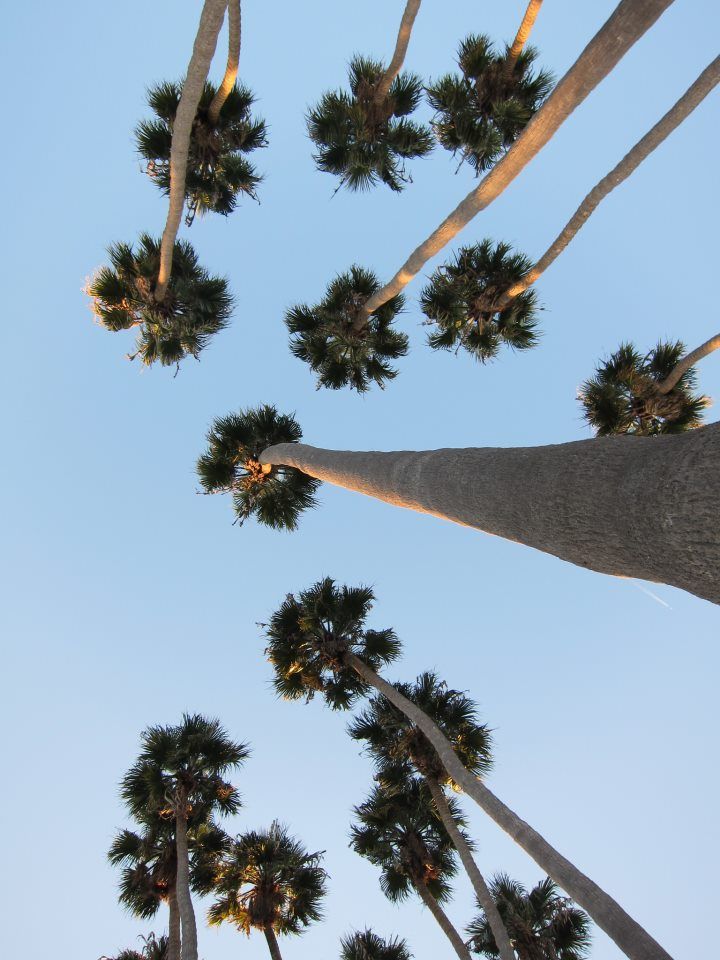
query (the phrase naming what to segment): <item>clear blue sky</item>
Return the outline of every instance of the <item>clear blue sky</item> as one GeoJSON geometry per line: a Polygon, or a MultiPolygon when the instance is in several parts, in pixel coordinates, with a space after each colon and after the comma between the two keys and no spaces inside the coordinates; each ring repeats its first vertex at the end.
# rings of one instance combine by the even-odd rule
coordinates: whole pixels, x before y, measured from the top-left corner
{"type": "MultiPolygon", "coordinates": [[[[334,181],[314,170],[302,114],[325,89],[341,85],[352,52],[389,57],[403,3],[244,3],[241,77],[256,93],[270,129],[270,147],[255,156],[265,176],[258,205],[247,201],[233,217],[198,220],[189,233],[205,265],[229,277],[238,302],[233,325],[175,379],[169,370],[143,371],[123,358],[131,340],[95,326],[81,289],[111,242],[162,231],[166,203],[141,172],[132,137],[148,83],[183,75],[201,6],[198,2],[40,3],[8,8],[0,60],[5,77],[4,431],[2,600],[3,684],[2,899],[7,957],[96,960],[164,922],[138,923],[116,905],[116,876],[104,859],[108,843],[125,820],[116,790],[146,724],[176,722],[184,710],[217,715],[235,737],[252,742],[253,756],[238,779],[247,807],[229,828],[236,831],[282,819],[313,849],[324,849],[332,880],[326,922],[284,947],[286,958],[332,960],[340,933],[364,924],[408,937],[417,960],[447,956],[449,948],[418,901],[396,909],[382,898],[375,869],[346,849],[350,810],[370,786],[370,766],[344,732],[345,718],[320,707],[275,702],[258,626],[285,596],[323,576],[376,585],[374,625],[396,627],[406,652],[389,676],[407,679],[430,667],[476,698],[497,739],[491,788],[639,918],[676,958],[707,956],[707,927],[716,909],[719,609],[668,587],[607,578],[512,544],[330,488],[294,536],[234,525],[227,500],[197,496],[194,463],[213,417],[265,401],[297,412],[309,443],[363,449],[539,444],[587,437],[574,394],[599,359],[628,337],[646,350],[660,337],[680,337],[693,346],[717,331],[718,95],[717,91],[602,207],[537,288],[546,309],[540,349],[486,366],[426,349],[413,283],[402,324],[413,344],[396,383],[367,397],[316,391],[307,369],[288,354],[282,315],[289,303],[319,299],[330,277],[357,261],[386,278],[472,186],[472,176],[441,150],[412,166],[414,182],[403,194],[333,195],[334,181]]],[[[716,54],[720,12],[711,1],[675,3],[504,195],[464,231],[462,243],[490,237],[515,243],[531,257],[542,252],[586,192],[666,110],[716,54]]],[[[452,67],[458,41],[472,30],[510,39],[526,3],[425,0],[413,35],[406,66],[431,78],[452,67]]],[[[533,35],[544,64],[561,76],[614,7],[612,0],[583,4],[547,0],[533,35]]],[[[505,870],[531,885],[542,873],[467,804],[483,871],[505,870]]],[[[208,960],[266,956],[263,939],[204,929],[199,904],[201,956],[208,960]]],[[[472,914],[468,884],[460,883],[448,913],[462,927],[472,914]]],[[[703,392],[720,398],[720,357],[702,364],[703,392]]],[[[592,957],[613,960],[620,952],[598,932],[592,957]]]]}

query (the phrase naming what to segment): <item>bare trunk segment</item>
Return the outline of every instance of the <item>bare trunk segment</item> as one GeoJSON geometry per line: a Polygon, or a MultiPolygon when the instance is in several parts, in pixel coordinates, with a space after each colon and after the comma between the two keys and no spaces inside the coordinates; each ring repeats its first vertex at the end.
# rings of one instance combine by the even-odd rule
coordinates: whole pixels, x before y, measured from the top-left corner
{"type": "Polygon", "coordinates": [[[471,960],[469,949],[438,902],[428,889],[426,885],[420,882],[414,883],[414,887],[423,901],[451,943],[460,960],[471,960]]]}
{"type": "Polygon", "coordinates": [[[179,808],[175,818],[176,826],[177,868],[176,892],[178,909],[180,917],[182,934],[181,953],[181,960],[198,960],[197,930],[189,883],[189,856],[187,834],[187,821],[184,809],[184,804],[180,804],[182,812],[179,808]]]}
{"type": "Polygon", "coordinates": [[[403,507],[442,518],[532,547],[588,569],[612,575],[636,578],[673,585],[715,603],[720,603],[720,526],[716,515],[720,496],[720,422],[677,435],[654,437],[614,436],[539,447],[442,449],[433,451],[369,452],[330,451],[292,442],[267,448],[260,457],[262,463],[292,466],[313,477],[403,507]]]}
{"type": "Polygon", "coordinates": [[[272,960],[282,960],[282,956],[280,951],[278,942],[273,929],[271,925],[264,927],[264,932],[272,960]]]}
{"type": "Polygon", "coordinates": [[[208,119],[211,124],[215,124],[218,120],[221,109],[234,86],[238,73],[241,42],[241,0],[230,0],[227,4],[228,14],[228,55],[226,69],[222,82],[208,108],[208,119]]]}
{"type": "Polygon", "coordinates": [[[562,124],[671,4],[674,0],[621,0],[615,11],[587,46],[573,66],[559,82],[551,94],[506,154],[442,223],[412,254],[391,280],[365,303],[364,310],[369,315],[394,296],[401,292],[430,259],[446,246],[476,215],[498,197],[551,138],[562,124]]]}
{"type": "Polygon", "coordinates": [[[392,59],[389,66],[381,78],[375,94],[376,101],[380,102],[387,97],[392,83],[399,73],[405,58],[413,25],[422,0],[408,0],[403,14],[392,59]]]}
{"type": "Polygon", "coordinates": [[[508,73],[511,73],[514,66],[523,50],[531,32],[540,10],[542,4],[542,0],[530,0],[523,18],[507,57],[506,66],[508,73]]]}
{"type": "Polygon", "coordinates": [[[170,889],[168,896],[169,917],[168,930],[168,949],[167,960],[181,960],[181,924],[175,887],[170,889]]]}
{"type": "Polygon", "coordinates": [[[696,363],[716,350],[720,348],[720,333],[711,338],[694,350],[683,357],[677,364],[669,376],[659,384],[658,391],[663,394],[670,392],[684,374],[688,370],[696,363]]]}
{"type": "Polygon", "coordinates": [[[583,907],[595,922],[631,960],[672,960],[665,950],[611,897],[550,845],[542,836],[510,809],[486,787],[482,781],[467,771],[457,756],[451,744],[436,724],[418,707],[353,654],[347,654],[348,663],[367,683],[384,696],[414,724],[429,740],[448,774],[463,791],[499,826],[578,904],[583,907]]]}

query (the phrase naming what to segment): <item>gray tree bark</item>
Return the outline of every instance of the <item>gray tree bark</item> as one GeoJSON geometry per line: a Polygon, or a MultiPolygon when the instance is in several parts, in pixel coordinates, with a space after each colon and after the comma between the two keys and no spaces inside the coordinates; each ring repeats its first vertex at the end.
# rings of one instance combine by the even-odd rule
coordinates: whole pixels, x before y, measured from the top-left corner
{"type": "Polygon", "coordinates": [[[470,953],[462,938],[449,919],[438,902],[422,882],[413,882],[413,886],[451,943],[460,960],[471,960],[470,953]]]}
{"type": "Polygon", "coordinates": [[[176,813],[177,878],[176,885],[177,903],[180,917],[182,934],[181,951],[181,960],[198,960],[197,930],[189,883],[189,856],[187,834],[187,821],[184,811],[180,812],[185,805],[181,802],[176,813]]]}
{"type": "Polygon", "coordinates": [[[578,904],[583,907],[595,922],[631,960],[671,960],[669,954],[611,897],[550,845],[541,835],[512,811],[487,788],[481,780],[467,771],[455,753],[453,747],[439,728],[424,712],[353,654],[346,654],[348,665],[370,685],[384,696],[414,724],[427,738],[435,749],[447,773],[463,791],[467,793],[494,822],[499,826],[578,904]]]}
{"type": "Polygon", "coordinates": [[[506,69],[510,73],[526,44],[540,10],[542,4],[542,0],[530,0],[523,18],[507,57],[507,65],[506,69]]]}
{"type": "Polygon", "coordinates": [[[392,83],[400,71],[405,58],[414,22],[420,6],[421,0],[408,0],[402,17],[395,48],[390,64],[380,80],[375,96],[376,101],[381,102],[388,94],[392,83]]]}
{"type": "Polygon", "coordinates": [[[181,960],[181,924],[175,888],[172,888],[169,893],[168,898],[169,917],[168,930],[168,951],[167,960],[181,960]]]}
{"type": "Polygon", "coordinates": [[[715,603],[720,603],[720,537],[717,508],[720,497],[720,422],[679,435],[654,437],[619,436],[528,448],[475,448],[409,452],[363,452],[331,451],[293,443],[271,446],[261,454],[262,463],[292,466],[313,477],[396,505],[442,518],[533,547],[587,569],[673,585],[715,603]]]}
{"type": "Polygon", "coordinates": [[[279,947],[279,945],[272,926],[269,925],[264,928],[264,932],[272,960],[282,960],[282,956],[279,947]]]}
{"type": "Polygon", "coordinates": [[[677,364],[668,377],[658,385],[659,392],[664,394],[669,392],[677,383],[686,371],[690,369],[693,365],[716,350],[720,348],[720,333],[709,339],[694,350],[685,355],[677,364]]]}
{"type": "Polygon", "coordinates": [[[228,55],[225,73],[222,82],[208,108],[208,119],[212,125],[217,122],[221,110],[235,83],[238,73],[241,42],[241,7],[240,0],[230,0],[227,4],[228,14],[228,55]]]}

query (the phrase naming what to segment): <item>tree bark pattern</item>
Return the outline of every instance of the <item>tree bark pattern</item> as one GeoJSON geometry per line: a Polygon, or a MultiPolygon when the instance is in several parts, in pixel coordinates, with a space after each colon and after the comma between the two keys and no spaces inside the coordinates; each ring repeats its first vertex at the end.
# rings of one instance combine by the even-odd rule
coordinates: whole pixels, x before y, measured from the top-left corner
{"type": "Polygon", "coordinates": [[[507,57],[507,71],[511,72],[526,44],[538,15],[542,4],[542,0],[530,0],[523,18],[507,57]]]}
{"type": "Polygon", "coordinates": [[[168,949],[167,960],[181,960],[181,924],[175,887],[170,889],[168,896],[169,919],[168,926],[168,949]]]}
{"type": "Polygon", "coordinates": [[[669,376],[659,384],[658,388],[659,392],[664,394],[670,392],[686,371],[690,369],[693,365],[716,350],[720,348],[720,334],[718,334],[708,340],[697,348],[686,355],[679,361],[669,376]]]}
{"type": "Polygon", "coordinates": [[[413,884],[419,895],[451,943],[460,960],[471,960],[469,950],[462,938],[436,899],[430,892],[425,884],[413,881],[413,884]]]}
{"type": "Polygon", "coordinates": [[[181,960],[198,960],[198,950],[196,922],[191,897],[189,879],[189,855],[187,835],[187,820],[184,812],[177,811],[176,817],[177,872],[176,889],[177,902],[181,924],[181,960]]]}
{"type": "Polygon", "coordinates": [[[234,86],[238,73],[241,42],[241,0],[230,0],[227,4],[228,16],[228,55],[226,69],[222,82],[208,108],[208,119],[211,124],[215,124],[218,120],[221,109],[234,86]]]}
{"type": "Polygon", "coordinates": [[[399,73],[405,58],[414,22],[422,0],[408,0],[402,17],[394,52],[389,66],[381,78],[374,98],[380,103],[388,94],[392,83],[399,73]]]}

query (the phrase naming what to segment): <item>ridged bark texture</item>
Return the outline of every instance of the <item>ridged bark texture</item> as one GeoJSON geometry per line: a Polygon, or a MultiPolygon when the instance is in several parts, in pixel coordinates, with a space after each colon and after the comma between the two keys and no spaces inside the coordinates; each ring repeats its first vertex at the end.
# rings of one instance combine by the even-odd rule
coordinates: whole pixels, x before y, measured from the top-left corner
{"type": "Polygon", "coordinates": [[[169,921],[168,926],[168,947],[167,960],[181,960],[181,924],[175,889],[171,889],[168,895],[169,921]]]}
{"type": "Polygon", "coordinates": [[[453,747],[436,724],[419,708],[376,673],[355,655],[349,654],[347,658],[349,665],[370,685],[385,697],[423,733],[434,747],[447,773],[478,805],[503,830],[579,905],[631,960],[671,960],[669,954],[611,897],[550,845],[544,838],[511,810],[490,791],[481,780],[467,771],[455,753],[453,747]]]}
{"type": "Polygon", "coordinates": [[[391,62],[380,81],[374,98],[379,102],[387,97],[392,83],[399,73],[405,58],[414,22],[420,6],[421,0],[407,0],[398,34],[395,48],[391,62]]]}
{"type": "Polygon", "coordinates": [[[449,919],[438,902],[423,883],[418,882],[413,885],[423,901],[451,943],[460,960],[471,960],[469,951],[462,938],[449,919]]]}
{"type": "Polygon", "coordinates": [[[402,291],[427,262],[448,244],[476,215],[498,197],[551,138],[561,125],[670,5],[674,0],[621,0],[615,11],[588,45],[505,155],[443,222],[410,256],[391,281],[369,298],[363,308],[368,315],[402,291]]]}
{"type": "Polygon", "coordinates": [[[615,436],[540,447],[444,449],[418,452],[363,452],[331,451],[293,443],[276,445],[264,451],[260,462],[295,467],[306,474],[394,505],[440,517],[536,548],[577,565],[611,575],[638,578],[672,585],[720,604],[720,532],[717,513],[720,496],[720,424],[715,423],[678,435],[654,437],[615,436]]]}
{"type": "Polygon", "coordinates": [[[720,334],[717,334],[681,359],[667,378],[659,384],[658,389],[660,393],[668,393],[677,383],[686,371],[690,369],[693,365],[716,350],[720,348],[720,334]]]}
{"type": "Polygon", "coordinates": [[[428,777],[426,781],[439,815],[458,853],[475,892],[479,904],[485,914],[499,952],[501,960],[516,960],[515,954],[510,939],[495,902],[476,863],[469,846],[455,820],[442,787],[436,780],[428,777]]]}
{"type": "Polygon", "coordinates": [[[187,822],[186,817],[178,812],[176,818],[177,871],[176,892],[178,908],[180,916],[182,936],[181,949],[181,960],[198,960],[197,930],[189,883],[189,856],[187,836],[187,822]]]}
{"type": "Polygon", "coordinates": [[[511,72],[526,44],[540,10],[542,4],[542,0],[530,0],[524,16],[507,57],[507,71],[511,72]]]}
{"type": "Polygon", "coordinates": [[[240,0],[229,0],[227,5],[228,13],[228,55],[226,68],[223,80],[208,108],[208,119],[211,124],[215,124],[219,117],[220,112],[235,83],[238,74],[241,43],[241,7],[240,0]]]}
{"type": "Polygon", "coordinates": [[[164,297],[171,274],[174,246],[181,220],[185,198],[185,186],[188,154],[192,127],[217,43],[218,36],[224,16],[227,0],[205,0],[192,53],[173,125],[170,165],[169,211],[161,242],[160,265],[155,296],[160,302],[164,297]]]}
{"type": "Polygon", "coordinates": [[[282,960],[282,956],[280,951],[278,942],[273,929],[270,925],[264,928],[264,932],[272,960],[282,960]]]}

